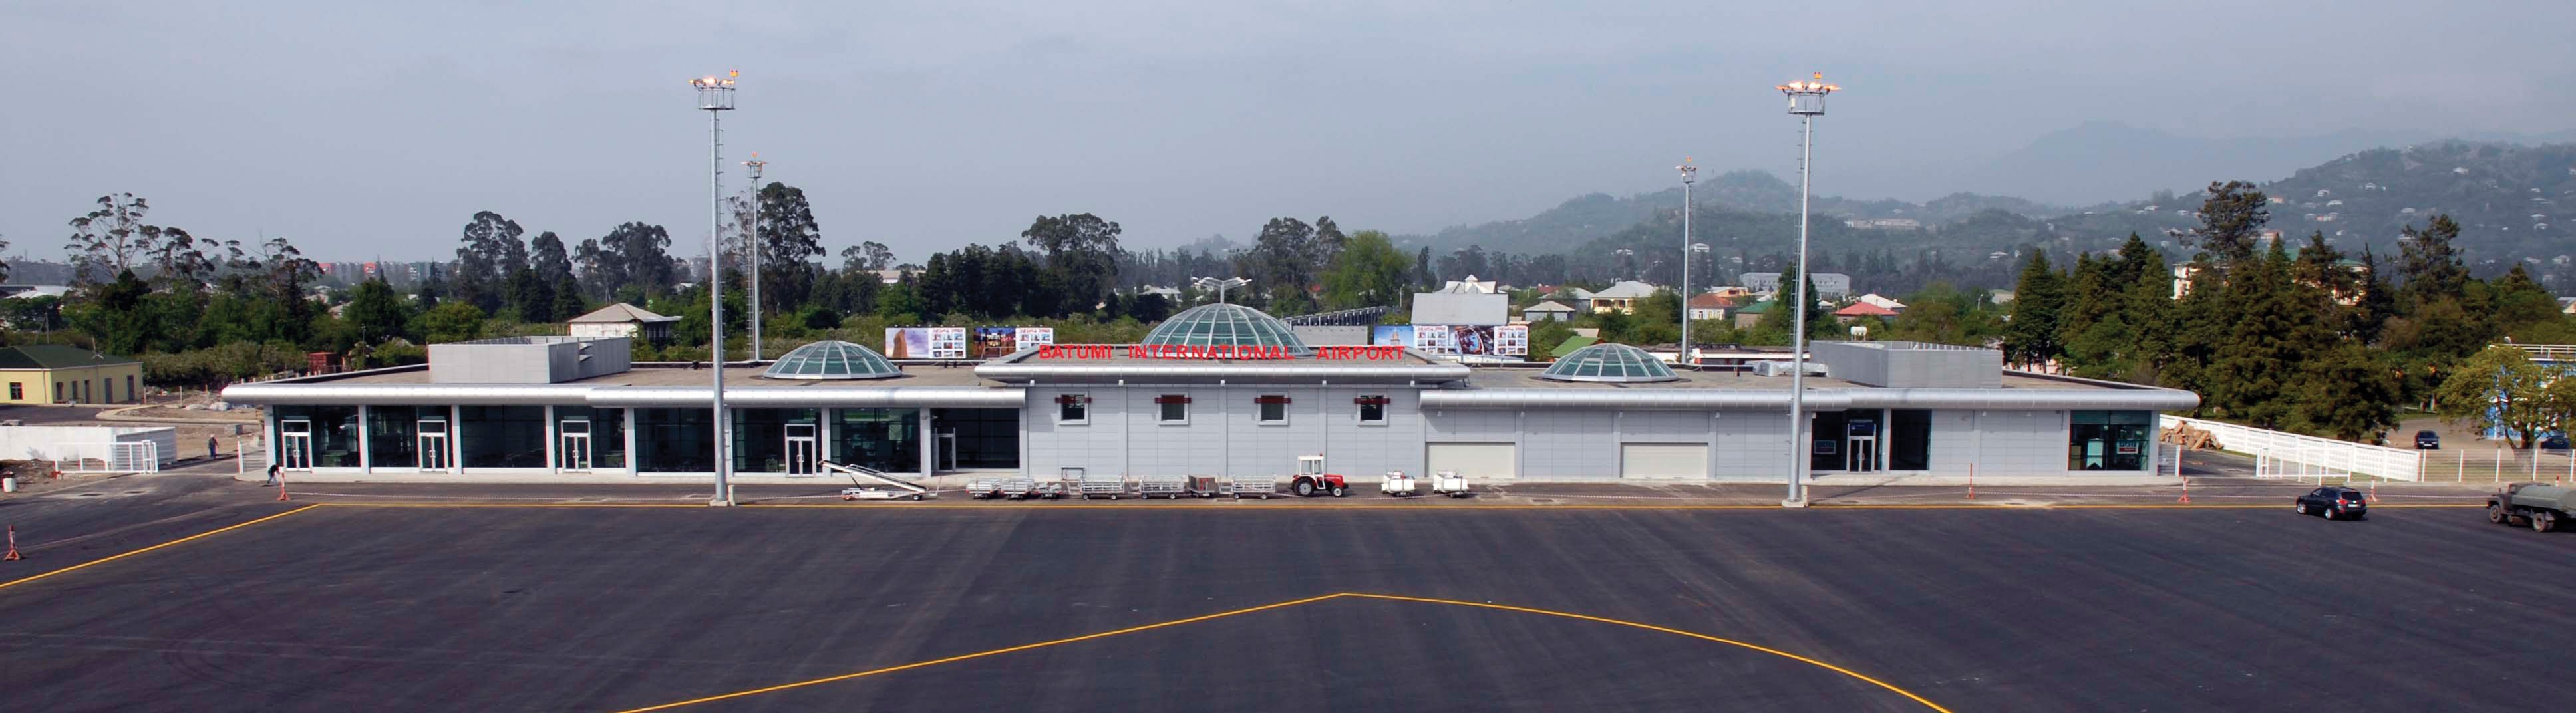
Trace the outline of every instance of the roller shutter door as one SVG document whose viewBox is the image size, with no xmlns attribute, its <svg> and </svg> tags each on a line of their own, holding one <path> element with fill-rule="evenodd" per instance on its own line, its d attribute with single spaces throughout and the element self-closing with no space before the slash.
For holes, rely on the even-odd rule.
<svg viewBox="0 0 2576 713">
<path fill-rule="evenodd" d="M 1515 446 L 1511 443 L 1436 443 L 1427 444 L 1426 461 L 1431 472 L 1454 471 L 1471 478 L 1509 478 L 1517 475 Z"/>
<path fill-rule="evenodd" d="M 1621 445 L 1621 477 L 1635 479 L 1703 479 L 1707 477 L 1709 447 L 1705 444 L 1669 444 L 1627 443 Z"/>
</svg>

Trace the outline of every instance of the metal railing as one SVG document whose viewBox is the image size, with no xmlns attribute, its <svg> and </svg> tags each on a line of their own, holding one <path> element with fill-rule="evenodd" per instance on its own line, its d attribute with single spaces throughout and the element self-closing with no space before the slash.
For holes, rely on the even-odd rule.
<svg viewBox="0 0 2576 713">
<path fill-rule="evenodd" d="M 2424 479 L 2430 482 L 2477 483 L 2497 483 L 2521 481 L 2576 482 L 2576 451 L 2564 449 L 2469 448 L 2419 451 Z"/>
<path fill-rule="evenodd" d="M 2262 429 L 2236 424 L 2163 414 L 2159 428 L 2169 429 L 2184 423 L 2215 435 L 2220 450 L 2252 456 L 2256 459 L 2257 477 L 2278 478 L 2307 478 L 2365 476 L 2408 481 L 2421 481 L 2421 461 L 2416 451 Z"/>
<path fill-rule="evenodd" d="M 2562 364 L 2576 364 L 2576 345 L 2553 345 L 2521 344 L 2516 345 L 2527 351 L 2531 360 L 2537 362 L 2554 362 Z"/>
</svg>

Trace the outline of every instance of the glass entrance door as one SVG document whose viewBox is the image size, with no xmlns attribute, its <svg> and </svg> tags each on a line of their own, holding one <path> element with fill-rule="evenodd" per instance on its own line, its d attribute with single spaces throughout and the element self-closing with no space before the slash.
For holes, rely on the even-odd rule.
<svg viewBox="0 0 2576 713">
<path fill-rule="evenodd" d="M 1850 472 L 1875 472 L 1878 468 L 1878 419 L 1873 416 L 1855 416 L 1847 420 L 1847 455 L 1846 470 Z"/>
<path fill-rule="evenodd" d="M 449 445 L 448 421 L 443 420 L 422 420 L 417 422 L 420 471 L 445 471 L 450 469 L 451 452 Z"/>
<path fill-rule="evenodd" d="M 784 425 L 785 473 L 790 476 L 813 475 L 819 471 L 819 440 L 816 423 L 789 423 Z"/>
<path fill-rule="evenodd" d="M 562 420 L 560 427 L 559 461 L 557 467 L 564 472 L 586 472 L 592 470 L 593 458 L 591 423 L 587 420 Z"/>
<path fill-rule="evenodd" d="M 312 422 L 308 419 L 294 418 L 280 421 L 279 462 L 282 468 L 290 470 L 310 470 L 312 466 Z"/>
<path fill-rule="evenodd" d="M 937 433 L 936 469 L 940 471 L 953 471 L 957 469 L 957 434 L 953 429 Z"/>
</svg>

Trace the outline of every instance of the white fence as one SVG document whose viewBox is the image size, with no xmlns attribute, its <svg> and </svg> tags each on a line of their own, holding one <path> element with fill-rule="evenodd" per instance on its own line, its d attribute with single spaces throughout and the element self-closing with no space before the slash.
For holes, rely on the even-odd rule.
<svg viewBox="0 0 2576 713">
<path fill-rule="evenodd" d="M 50 464 L 53 469 L 65 473 L 144 473 L 157 472 L 162 461 L 158 443 L 151 441 L 61 444 L 46 449 L 41 460 Z"/>
<path fill-rule="evenodd" d="M 2406 481 L 2422 481 L 2423 463 L 2417 451 L 2260 429 L 2228 423 L 2163 414 L 2160 426 L 2167 429 L 2183 423 L 2214 434 L 2221 450 L 2253 456 L 2256 460 L 2257 477 L 2298 478 L 2345 477 L 2359 475 Z"/>
<path fill-rule="evenodd" d="M 2576 452 L 2564 449 L 2534 449 L 2480 448 L 2472 445 L 2464 448 L 2421 451 L 2423 479 L 2431 482 L 2496 483 L 2521 481 L 2576 482 Z"/>
</svg>

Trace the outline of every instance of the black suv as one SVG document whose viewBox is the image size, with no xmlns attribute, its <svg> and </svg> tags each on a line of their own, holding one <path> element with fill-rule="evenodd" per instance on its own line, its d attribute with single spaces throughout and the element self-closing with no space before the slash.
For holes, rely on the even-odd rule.
<svg viewBox="0 0 2576 713">
<path fill-rule="evenodd" d="M 2561 434 L 2543 437 L 2537 444 L 2537 448 L 2545 450 L 2570 450 L 2570 441 L 2567 435 Z"/>
<path fill-rule="evenodd" d="M 2341 519 L 2356 520 L 2366 518 L 2367 496 L 2363 491 L 2343 486 L 2323 486 L 2297 497 L 2294 510 L 2301 515 L 2318 514 L 2329 520 Z"/>
<path fill-rule="evenodd" d="M 2440 439 L 2437 433 L 2431 430 L 2419 430 L 2414 437 L 2415 448 L 2427 450 L 2440 448 Z"/>
</svg>

